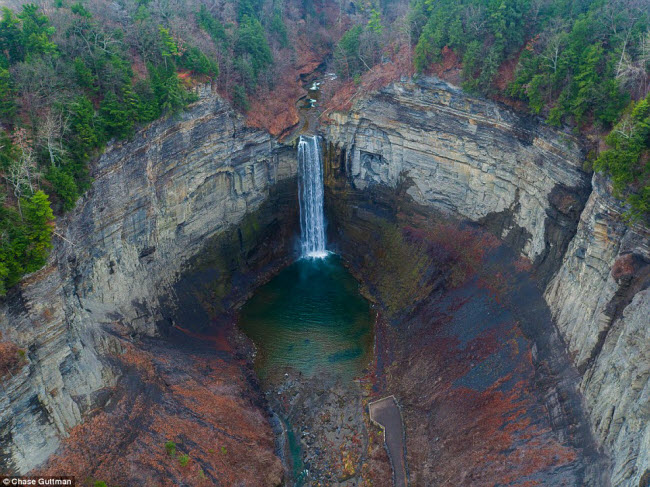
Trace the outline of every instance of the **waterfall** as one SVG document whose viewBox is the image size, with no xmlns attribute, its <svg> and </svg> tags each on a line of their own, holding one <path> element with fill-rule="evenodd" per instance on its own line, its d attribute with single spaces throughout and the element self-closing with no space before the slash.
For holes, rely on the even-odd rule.
<svg viewBox="0 0 650 487">
<path fill-rule="evenodd" d="M 325 248 L 325 226 L 323 205 L 324 195 L 322 160 L 319 141 L 317 136 L 300 136 L 298 147 L 299 196 L 302 257 L 314 257 L 321 258 L 327 255 Z"/>
</svg>

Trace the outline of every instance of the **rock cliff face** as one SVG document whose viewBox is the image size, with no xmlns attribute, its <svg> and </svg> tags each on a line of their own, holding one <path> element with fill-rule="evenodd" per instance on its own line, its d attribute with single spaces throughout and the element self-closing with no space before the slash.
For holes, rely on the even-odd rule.
<svg viewBox="0 0 650 487">
<path fill-rule="evenodd" d="M 348 114 L 333 113 L 327 131 L 328 139 L 348 152 L 346 172 L 355 188 L 363 189 L 375 183 L 395 187 L 404 180 L 408 186 L 408 193 L 415 201 L 483 223 L 536 264 L 542 277 L 548 279 L 556 268 L 574 232 L 579 213 L 589 193 L 589 177 L 581 170 L 582 154 L 576 139 L 551 130 L 530 119 L 521 117 L 490 102 L 471 97 L 443 82 L 426 79 L 416 83 L 396 83 L 368 99 L 357 102 Z"/>
<path fill-rule="evenodd" d="M 205 90 L 193 108 L 173 119 L 158 122 L 138 133 L 131 142 L 111 145 L 92 170 L 93 187 L 70 216 L 59 222 L 55 244 L 47 267 L 25 279 L 0 305 L 0 330 L 3 339 L 27 351 L 19 369 L 3 378 L 0 400 L 0 471 L 24 473 L 43 463 L 58 448 L 59 441 L 91 411 L 105 403 L 122 370 L 106 357 L 122 354 L 124 341 L 158 333 L 157 323 L 172 321 L 162 313 L 173 305 L 173 287 L 189 259 L 199 253 L 209 239 L 235 228 L 267 199 L 273 186 L 296 175 L 294 152 L 287 153 L 265 132 L 247 128 L 226 103 Z M 264 233 L 271 219 L 256 221 L 249 233 Z M 246 251 L 246 229 L 239 228 L 234 234 L 239 239 L 238 250 Z M 257 254 L 251 253 L 248 264 L 252 266 Z"/>
<path fill-rule="evenodd" d="M 396 192 L 377 186 L 364 190 L 334 187 L 328 177 L 328 209 L 332 240 L 358 277 L 376 306 L 380 317 L 375 327 L 376 384 L 373 398 L 395 395 L 403 413 L 410 486 L 475 486 L 514 485 L 525 482 L 535 485 L 605 486 L 609 484 L 607 463 L 594 442 L 577 388 L 579 373 L 570 363 L 541 292 L 528 271 L 530 266 L 489 232 L 413 202 L 400 187 Z M 371 458 L 371 472 L 377 467 Z"/>
<path fill-rule="evenodd" d="M 650 286 L 650 231 L 640 225 L 628 226 L 620 218 L 624 210 L 619 201 L 613 197 L 607 180 L 596 174 L 593 181 L 593 191 L 581 216 L 576 235 L 569 246 L 560 269 L 546 290 L 545 297 L 576 364 L 583 375 L 581 386 L 595 431 L 609 450 L 614 461 L 612 480 L 613 485 L 641 485 L 640 480 L 650 466 Z"/>
<path fill-rule="evenodd" d="M 59 222 L 49 265 L 26 279 L 0 303 L 0 350 L 22 350 L 0 382 L 0 472 L 26 473 L 50 459 L 67 435 L 73 435 L 48 468 L 101 473 L 116 483 L 156 478 L 187 482 L 188 471 L 171 465 L 161 445 L 173 438 L 209 479 L 238 479 L 248 484 L 277 484 L 282 475 L 263 405 L 231 335 L 208 336 L 205 321 L 221 317 L 244 298 L 259 276 L 271 272 L 290 256 L 295 222 L 295 155 L 264 132 L 247 128 L 223 101 L 204 90 L 198 103 L 175 119 L 160 121 L 139 132 L 132 141 L 111 145 L 93 169 L 94 186 L 74 212 Z M 649 395 L 650 235 L 646 228 L 626 226 L 606 180 L 581 171 L 583 152 L 575 139 L 434 79 L 398 83 L 356 103 L 348 114 L 333 113 L 325 135 L 344 165 L 330 165 L 329 185 L 350 184 L 361 204 L 340 199 L 338 208 L 368 225 L 357 237 L 362 242 L 370 234 L 409 246 L 417 244 L 417 234 L 387 233 L 375 213 L 384 211 L 410 231 L 439 211 L 481 224 L 530 261 L 547 303 L 536 299 L 534 308 L 551 314 L 540 326 L 530 313 L 530 330 L 557 327 L 577 368 L 560 375 L 561 361 L 544 368 L 536 337 L 521 339 L 519 325 L 504 329 L 502 323 L 519 322 L 518 303 L 511 303 L 514 318 L 493 319 L 495 343 L 476 338 L 473 349 L 441 347 L 439 339 L 429 341 L 417 354 L 418 369 L 408 382 L 413 356 L 405 354 L 391 381 L 411 396 L 431 385 L 430 374 L 442 377 L 453 366 L 459 380 L 433 389 L 424 403 L 413 398 L 406 406 L 419 413 L 405 420 L 416 428 L 427 426 L 432 405 L 450 398 L 446 391 L 469 387 L 494 378 L 475 377 L 471 364 L 494 354 L 497 366 L 509 357 L 523 357 L 517 372 L 531 387 L 507 380 L 511 393 L 503 401 L 497 385 L 470 404 L 463 395 L 446 413 L 455 419 L 464 406 L 479 423 L 468 425 L 468 436 L 481 427 L 496 438 L 507 426 L 514 439 L 494 451 L 493 471 L 469 473 L 451 456 L 448 470 L 468 484 L 501 476 L 499 459 L 522 441 L 531 446 L 529 458 L 540 462 L 524 467 L 544 481 L 591 479 L 599 487 L 608 483 L 588 461 L 599 456 L 570 441 L 590 436 L 566 421 L 580 417 L 580 398 L 564 399 L 557 391 L 571 393 L 577 371 L 593 432 L 612 460 L 611 484 L 636 487 L 650 479 L 650 402 Z M 441 434 L 459 436 L 442 415 L 419 448 L 410 452 L 422 478 L 447 479 L 435 462 L 441 452 L 454 452 L 427 441 Z M 378 360 L 388 365 L 404 351 L 389 349 L 393 331 L 387 322 L 380 326 Z M 468 297 L 460 296 L 444 310 L 433 294 L 424 310 L 437 310 L 438 333 L 450 325 L 439 316 L 452 316 Z M 430 212 L 400 217 L 403 193 Z M 232 452 L 228 472 L 214 467 L 225 462 L 215 447 L 215 437 Z M 508 418 L 528 414 L 516 436 Z M 417 346 L 432 338 L 422 329 L 410 338 Z M 408 332 L 429 317 L 415 314 L 405 327 Z M 115 469 L 112 465 L 126 459 L 141 470 Z M 471 315 L 456 331 L 461 335 L 473 331 Z M 197 407 L 208 420 L 199 425 L 190 418 Z M 528 263 L 516 261 L 509 269 L 515 276 Z M 502 410 L 501 423 L 483 420 Z M 482 300 L 487 291 L 479 285 L 473 292 Z M 549 391 L 550 397 L 530 399 L 540 390 Z M 380 285 L 393 286 L 393 280 L 377 277 Z M 479 278 L 496 287 L 488 272 Z M 387 193 L 400 193 L 400 198 L 383 200 Z M 391 275 L 399 276 L 405 266 L 397 265 Z M 465 227 L 445 236 L 465 235 Z M 96 457 L 105 448 L 114 456 Z M 233 409 L 242 414 L 224 420 Z M 569 445 L 558 457 L 557 445 Z M 503 373 L 496 365 L 485 370 Z M 487 265 L 485 255 L 476 262 Z"/>
<path fill-rule="evenodd" d="M 621 220 L 622 210 L 602 178 L 594 177 L 592 192 L 589 176 L 580 169 L 583 156 L 576 139 L 548 128 L 532 119 L 521 117 L 488 101 L 477 99 L 433 78 L 414 82 L 397 83 L 355 103 L 349 114 L 334 113 L 325 131 L 333 152 L 344 155 L 341 169 L 352 188 L 359 190 L 384 186 L 403 189 L 418 203 L 484 225 L 531 261 L 541 287 L 546 287 L 545 298 L 561 334 L 582 377 L 581 391 L 584 395 L 593 431 L 613 462 L 611 484 L 637 487 L 650 465 L 650 439 L 648 321 L 650 313 L 648 231 L 639 227 L 628 228 Z"/>
</svg>

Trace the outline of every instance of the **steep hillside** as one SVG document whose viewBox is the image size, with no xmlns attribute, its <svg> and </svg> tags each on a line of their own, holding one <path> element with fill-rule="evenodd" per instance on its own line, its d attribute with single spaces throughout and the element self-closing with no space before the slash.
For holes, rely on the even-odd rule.
<svg viewBox="0 0 650 487">
<path fill-rule="evenodd" d="M 297 163 L 265 132 L 245 127 L 242 120 L 222 99 L 207 88 L 200 92 L 201 99 L 176 120 L 161 121 L 138 133 L 131 142 L 111 145 L 93 168 L 93 187 L 75 211 L 57 225 L 55 245 L 46 267 L 26 279 L 5 298 L 0 306 L 0 328 L 2 339 L 18 348 L 21 359 L 3 376 L 0 415 L 0 461 L 3 471 L 25 473 L 41 465 L 77 426 L 105 407 L 130 409 L 120 398 L 150 403 L 160 394 L 170 394 L 171 404 L 183 398 L 181 394 L 174 399 L 173 380 L 162 380 L 154 370 L 175 359 L 169 344 L 141 345 L 140 338 L 157 336 L 177 323 L 191 328 L 192 322 L 174 323 L 177 310 L 173 286 L 202 249 L 225 248 L 232 274 L 222 265 L 220 278 L 229 286 L 219 297 L 241 298 L 262 274 L 262 267 L 286 261 L 291 254 L 290 230 L 284 231 L 285 221 L 275 212 L 284 205 L 294 212 L 295 184 L 274 197 L 273 212 L 260 210 L 275 186 L 294 177 Z M 273 453 L 273 436 L 262 410 L 248 381 L 245 364 L 232 359 L 237 349 L 223 344 L 228 363 L 221 372 L 240 388 L 225 410 L 234 414 L 243 407 L 240 434 L 249 434 L 260 450 L 259 472 L 265 472 L 272 463 L 276 478 L 282 470 Z M 164 443 L 183 430 L 147 430 L 141 422 L 134 422 L 118 452 L 136 446 L 139 437 L 164 449 Z M 224 416 L 213 423 L 196 426 L 206 434 L 213 434 L 230 421 Z M 201 395 L 185 409 L 202 408 L 215 397 Z M 193 369 L 191 347 L 182 360 L 190 377 L 198 375 Z M 208 354 L 210 367 L 219 372 L 219 347 Z M 173 406 L 157 420 L 163 424 L 179 413 Z M 153 383 L 149 388 L 135 387 L 131 380 Z M 168 354 L 162 362 L 152 366 L 151 346 L 157 361 Z M 212 468 L 230 470 L 213 459 Z M 231 394 L 228 390 L 211 392 L 217 396 Z M 240 288 L 229 285 L 239 275 Z M 288 217 L 286 225 L 293 229 L 293 218 Z M 191 337 L 177 338 L 182 344 Z M 112 425 L 122 422 L 103 419 Z M 73 461 L 73 469 L 83 467 Z M 91 460 L 89 471 L 97 467 Z"/>
<path fill-rule="evenodd" d="M 603 176 L 591 176 L 582 170 L 583 152 L 577 139 L 479 98 L 471 97 L 446 83 L 433 79 L 421 79 L 416 82 L 395 83 L 373 95 L 356 100 L 349 113 L 333 113 L 326 129 L 327 139 L 342 158 L 339 170 L 353 189 L 375 191 L 383 187 L 406 192 L 416 203 L 481 224 L 529 260 L 574 364 L 581 375 L 580 392 L 584 394 L 593 431 L 613 461 L 612 484 L 637 487 L 650 465 L 647 443 L 650 414 L 647 409 L 650 363 L 647 347 L 650 273 L 649 234 L 643 225 L 629 226 L 623 219 L 624 208 L 612 195 L 611 186 Z"/>
</svg>

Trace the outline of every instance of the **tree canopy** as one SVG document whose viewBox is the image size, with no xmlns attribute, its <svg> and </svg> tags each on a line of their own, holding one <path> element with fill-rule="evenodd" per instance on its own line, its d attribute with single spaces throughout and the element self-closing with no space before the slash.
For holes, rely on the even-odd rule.
<svg viewBox="0 0 650 487">
<path fill-rule="evenodd" d="M 330 53 L 332 66 L 341 80 L 361 84 L 362 76 L 377 66 L 391 63 L 409 66 L 404 72 L 429 73 L 452 58 L 465 90 L 519 104 L 551 124 L 591 135 L 592 139 L 604 138 L 608 148 L 590 159 L 595 170 L 611 174 L 616 194 L 627 201 L 629 221 L 648 221 L 650 214 L 648 92 L 650 88 L 650 14 L 646 0 L 369 0 L 362 2 L 330 4 L 308 0 L 229 0 L 216 4 L 201 0 L 187 0 L 177 3 L 130 0 L 108 3 L 104 0 L 45 0 L 41 5 L 27 4 L 16 10 L 0 9 L 0 176 L 5 184 L 0 187 L 0 294 L 45 262 L 54 216 L 71 209 L 90 184 L 89 165 L 111 139 L 131 138 L 138 127 L 165 116 L 173 116 L 195 99 L 191 86 L 210 81 L 242 111 L 247 112 L 256 93 L 274 88 L 285 66 Z"/>
<path fill-rule="evenodd" d="M 35 271 L 45 262 L 54 214 L 70 210 L 90 184 L 88 165 L 111 139 L 131 138 L 138 127 L 164 116 L 172 116 L 196 99 L 191 88 L 196 83 L 217 82 L 241 109 L 247 109 L 249 95 L 271 78 L 264 74 L 273 66 L 275 53 L 271 48 L 288 49 L 288 36 L 280 3 L 266 0 L 236 0 L 232 2 L 233 16 L 228 23 L 228 11 L 216 12 L 199 0 L 184 1 L 180 9 L 143 0 L 127 0 L 110 6 L 101 0 L 85 0 L 76 3 L 54 0 L 45 10 L 34 4 L 26 4 L 15 11 L 5 7 L 0 12 L 0 176 L 5 182 L 0 191 L 0 296 L 25 273 Z M 265 8 L 274 14 L 268 19 L 260 14 Z"/>
<path fill-rule="evenodd" d="M 368 7 L 363 18 L 343 35 L 334 52 L 334 64 L 340 77 L 357 78 L 387 57 L 393 57 L 394 48 L 406 29 L 413 51 L 413 65 L 417 73 L 426 73 L 445 63 L 445 53 L 454 53 L 463 88 L 471 92 L 503 100 L 522 102 L 533 114 L 543 116 L 550 125 L 572 128 L 576 133 L 611 134 L 606 140 L 611 149 L 601 155 L 593 168 L 612 174 L 617 192 L 630 205 L 629 220 L 648 220 L 648 147 L 641 141 L 645 132 L 639 116 L 650 88 L 650 10 L 645 0 L 413 0 L 403 14 L 393 15 L 391 28 L 380 28 L 382 11 L 387 16 L 391 11 L 389 3 L 379 10 Z M 620 134 L 622 127 L 636 127 L 633 138 L 628 139 Z"/>
</svg>

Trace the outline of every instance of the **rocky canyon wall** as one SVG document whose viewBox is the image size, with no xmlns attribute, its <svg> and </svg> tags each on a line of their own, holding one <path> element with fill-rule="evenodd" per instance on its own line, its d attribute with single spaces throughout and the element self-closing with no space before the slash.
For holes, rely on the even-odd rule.
<svg viewBox="0 0 650 487">
<path fill-rule="evenodd" d="M 122 352 L 117 333 L 126 340 L 159 333 L 158 324 L 168 320 L 161 312 L 173 305 L 174 286 L 186 265 L 214 237 L 236 226 L 265 202 L 275 186 L 296 176 L 296 164 L 293 150 L 284 150 L 264 131 L 245 127 L 242 120 L 225 102 L 206 89 L 200 92 L 200 100 L 184 113 L 156 123 L 138 132 L 131 141 L 111 144 L 92 169 L 93 187 L 72 213 L 58 222 L 53 250 L 46 268 L 28 277 L 0 303 L 0 339 L 24 350 L 18 365 L 2 379 L 0 402 L 0 471 L 24 473 L 43 463 L 58 447 L 60 440 L 89 413 L 105 404 L 121 372 L 104 357 Z M 272 217 L 255 222 L 248 233 L 264 233 Z M 243 252 L 247 229 L 235 231 Z"/>
<path fill-rule="evenodd" d="M 582 170 L 583 153 L 577 139 L 486 100 L 474 98 L 439 80 L 426 78 L 416 81 L 396 83 L 375 94 L 356 101 L 349 113 L 333 113 L 325 130 L 328 142 L 334 146 L 332 152 L 342 155 L 341 172 L 354 189 L 386 187 L 403 189 L 415 202 L 483 225 L 531 261 L 539 283 L 546 290 L 545 298 L 573 360 L 582 375 L 581 387 L 594 433 L 612 460 L 611 484 L 638 487 L 650 464 L 648 445 L 650 437 L 648 327 L 650 307 L 648 286 L 649 282 L 648 233 L 645 228 L 627 226 L 621 219 L 622 209 L 602 176 L 593 178 Z"/>
<path fill-rule="evenodd" d="M 125 345 L 176 327 L 199 331 L 204 303 L 191 301 L 198 293 L 210 297 L 214 316 L 225 311 L 244 295 L 248 277 L 232 277 L 235 270 L 270 269 L 277 255 L 290 256 L 290 233 L 282 219 L 298 220 L 277 210 L 295 212 L 296 154 L 262 131 L 248 128 L 226 103 L 206 90 L 189 111 L 141 130 L 131 141 L 111 145 L 92 169 L 93 187 L 72 213 L 59 221 L 48 266 L 29 276 L 0 303 L 0 345 L 8 342 L 23 352 L 0 384 L 0 471 L 25 473 L 46 461 L 73 428 L 109 402 L 123 372 L 112 358 L 123 354 Z M 325 129 L 327 140 L 343 158 L 339 169 L 347 184 L 373 198 L 373 191 L 388 187 L 405 191 L 416 204 L 481 224 L 530 260 L 556 325 L 582 378 L 581 387 L 593 431 L 612 459 L 611 484 L 637 487 L 650 477 L 650 405 L 649 393 L 650 235 L 645 227 L 626 225 L 621 218 L 623 211 L 605 179 L 582 171 L 583 151 L 575 138 L 488 101 L 472 97 L 443 82 L 428 78 L 392 85 L 373 95 L 356 101 L 350 113 L 333 113 Z M 263 467 L 277 480 L 278 461 L 268 443 L 254 444 L 267 460 Z M 268 428 L 258 403 L 244 402 L 257 429 Z M 165 387 L 179 378 L 161 362 L 157 366 L 166 371 Z M 214 391 L 220 388 L 220 357 L 214 364 Z M 182 364 L 198 378 L 203 377 L 189 357 Z M 243 372 L 239 371 L 238 387 L 247 387 Z M 181 310 L 174 306 L 180 301 L 193 304 Z M 165 347 L 149 345 L 158 354 Z M 255 472 L 243 464 L 240 472 Z M 203 284 L 213 287 L 204 293 Z"/>
<path fill-rule="evenodd" d="M 613 485 L 643 486 L 650 482 L 650 318 L 650 231 L 641 225 L 627 225 L 622 218 L 624 207 L 612 195 L 611 186 L 605 177 L 594 175 L 593 191 L 581 216 L 576 235 L 569 245 L 560 269 L 547 288 L 545 296 L 575 364 L 582 374 L 581 386 L 596 434 L 608 448 L 614 462 L 612 476 Z"/>
<path fill-rule="evenodd" d="M 416 202 L 472 220 L 482 222 L 536 264 L 541 275 L 548 280 L 556 269 L 574 232 L 579 214 L 589 194 L 589 177 L 581 170 L 582 154 L 577 140 L 570 136 L 556 132 L 487 101 L 474 98 L 443 82 L 429 78 L 413 83 L 396 83 L 371 97 L 357 102 L 348 114 L 333 113 L 327 129 L 327 139 L 346 150 L 346 173 L 355 188 L 363 189 L 376 183 L 394 187 L 403 182 L 408 185 L 408 193 Z"/>
</svg>

